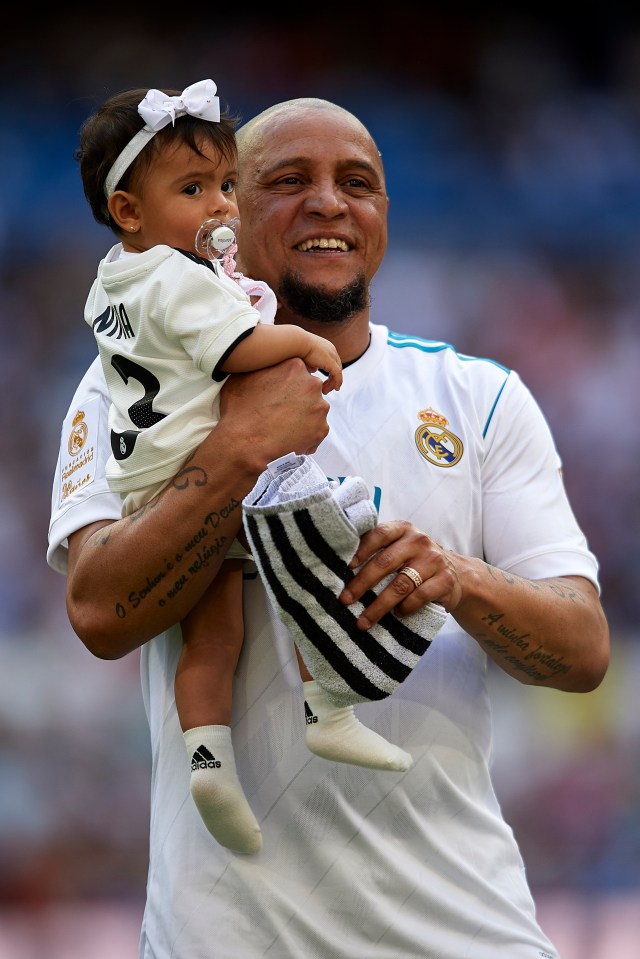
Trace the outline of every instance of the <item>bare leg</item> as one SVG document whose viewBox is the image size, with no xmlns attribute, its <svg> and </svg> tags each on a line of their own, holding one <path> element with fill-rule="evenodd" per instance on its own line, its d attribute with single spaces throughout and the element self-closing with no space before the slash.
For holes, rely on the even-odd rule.
<svg viewBox="0 0 640 959">
<path fill-rule="evenodd" d="M 301 679 L 305 682 L 313 680 L 313 677 L 307 668 L 297 646 L 296 645 L 295 650 Z"/>
<path fill-rule="evenodd" d="M 341 707 L 334 706 L 325 690 L 312 677 L 296 646 L 296 654 L 305 697 L 306 743 L 308 749 L 315 754 L 329 760 L 382 770 L 395 771 L 407 771 L 414 761 L 411 755 L 362 724 L 355 715 L 353 706 Z"/>
<path fill-rule="evenodd" d="M 244 638 L 244 627 L 242 613 L 242 560 L 226 560 L 208 590 L 182 623 L 183 649 L 176 671 L 175 686 L 176 705 L 183 732 L 197 726 L 216 724 L 230 725 L 233 681 Z"/>
<path fill-rule="evenodd" d="M 206 827 L 220 844 L 241 853 L 255 853 L 262 847 L 260 828 L 246 799 L 237 775 L 230 730 L 233 680 L 244 637 L 242 610 L 242 561 L 233 559 L 224 562 L 216 578 L 200 601 L 182 623 L 183 647 L 176 672 L 175 687 L 176 706 L 192 767 L 190 787 L 192 796 Z"/>
</svg>

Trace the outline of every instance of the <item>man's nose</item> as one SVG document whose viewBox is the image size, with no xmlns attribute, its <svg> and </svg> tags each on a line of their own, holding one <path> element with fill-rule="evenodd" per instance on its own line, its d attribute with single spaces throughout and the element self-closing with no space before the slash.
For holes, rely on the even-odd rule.
<svg viewBox="0 0 640 959">
<path fill-rule="evenodd" d="M 346 202 L 337 185 L 333 183 L 323 183 L 316 185 L 310 190 L 305 200 L 305 208 L 306 212 L 320 214 L 324 216 L 337 216 L 346 211 Z"/>
</svg>

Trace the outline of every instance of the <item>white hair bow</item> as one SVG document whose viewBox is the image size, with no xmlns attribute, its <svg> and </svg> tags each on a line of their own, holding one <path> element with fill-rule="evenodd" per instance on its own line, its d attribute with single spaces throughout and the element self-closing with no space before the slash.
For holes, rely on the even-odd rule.
<svg viewBox="0 0 640 959">
<path fill-rule="evenodd" d="M 105 180 L 104 189 L 107 200 L 115 190 L 118 183 L 132 162 L 155 134 L 170 123 L 174 124 L 179 116 L 189 115 L 213 122 L 220 122 L 220 107 L 219 98 L 216 94 L 217 87 L 213 80 L 207 79 L 195 83 L 186 88 L 179 96 L 169 96 L 158 89 L 150 89 L 138 106 L 138 112 L 145 121 L 145 125 L 131 140 L 116 159 Z"/>
<path fill-rule="evenodd" d="M 189 86 L 178 96 L 169 96 L 156 89 L 149 90 L 138 106 L 138 111 L 149 127 L 156 132 L 171 123 L 175 123 L 176 118 L 187 114 L 214 122 L 220 122 L 220 107 L 219 98 L 216 94 L 217 87 L 213 80 L 207 79 L 195 83 Z"/>
</svg>

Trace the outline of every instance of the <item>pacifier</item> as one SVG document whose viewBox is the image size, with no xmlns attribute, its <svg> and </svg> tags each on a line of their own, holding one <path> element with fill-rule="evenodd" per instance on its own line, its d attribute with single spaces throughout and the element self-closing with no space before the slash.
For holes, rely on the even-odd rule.
<svg viewBox="0 0 640 959">
<path fill-rule="evenodd" d="M 196 234 L 195 245 L 198 254 L 212 260 L 222 259 L 229 250 L 236 242 L 236 233 L 240 223 L 239 217 L 224 222 L 216 218 L 211 218 L 204 221 Z"/>
</svg>

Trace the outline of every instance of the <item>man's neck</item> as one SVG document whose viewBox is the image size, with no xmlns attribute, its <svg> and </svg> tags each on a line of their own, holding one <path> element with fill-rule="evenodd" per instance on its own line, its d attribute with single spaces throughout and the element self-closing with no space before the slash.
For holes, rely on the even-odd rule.
<svg viewBox="0 0 640 959">
<path fill-rule="evenodd" d="M 348 320 L 336 323 L 327 323 L 287 318 L 280 311 L 276 319 L 276 323 L 293 323 L 315 334 L 323 337 L 331 341 L 337 349 L 343 365 L 347 364 L 356 360 L 367 350 L 370 338 L 368 311 L 359 314 Z"/>
</svg>

